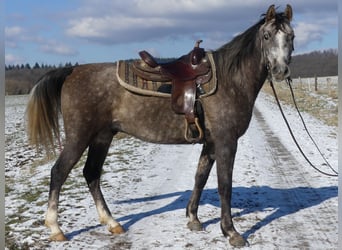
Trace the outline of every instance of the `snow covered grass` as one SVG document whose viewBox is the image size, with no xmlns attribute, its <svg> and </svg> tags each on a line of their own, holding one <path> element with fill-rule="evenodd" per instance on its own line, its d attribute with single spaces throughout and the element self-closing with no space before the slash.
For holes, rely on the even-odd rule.
<svg viewBox="0 0 342 250">
<path fill-rule="evenodd" d="M 294 79 L 292 84 L 294 92 L 298 106 L 301 111 L 307 112 L 320 120 L 322 120 L 328 125 L 333 126 L 337 126 L 338 120 L 338 81 L 337 77 L 321 77 L 317 79 L 317 91 L 315 91 L 315 78 L 310 78 Z M 293 105 L 293 103 L 291 95 L 290 90 L 286 83 L 282 82 L 280 83 L 274 83 L 276 87 L 277 94 L 282 101 L 287 104 Z M 272 90 L 267 82 L 263 87 L 263 91 L 273 96 Z"/>
<path fill-rule="evenodd" d="M 229 243 L 223 236 L 220 229 L 220 203 L 217 191 L 217 178 L 215 165 L 209 178 L 201 199 L 199 215 L 205 228 L 203 232 L 190 232 L 186 226 L 185 207 L 190 196 L 201 145 L 161 145 L 148 143 L 126 136 L 120 136 L 114 139 L 106 160 L 102 177 L 102 188 L 109 207 L 115 217 L 127 231 L 124 235 L 116 236 L 110 235 L 104 226 L 99 224 L 95 206 L 88 191 L 82 173 L 83 158 L 70 174 L 63 188 L 60 199 L 59 220 L 62 228 L 70 240 L 66 242 L 49 242 L 49 230 L 43 225 L 47 204 L 50 170 L 55 160 L 46 160 L 43 152 L 38 152 L 28 145 L 25 133 L 24 111 L 28 96 L 6 96 L 6 126 L 5 137 L 6 141 L 5 164 L 6 192 L 5 203 L 6 249 L 170 249 L 230 249 Z M 337 249 L 337 179 L 323 176 L 310 168 L 298 152 L 288 134 L 272 96 L 261 93 L 257 100 L 254 114 L 248 132 L 240 139 L 235 163 L 232 208 L 236 228 L 249 241 L 251 249 Z M 304 118 L 318 143 L 324 146 L 323 152 L 333 166 L 337 166 L 337 148 L 336 127 L 330 126 L 304 112 Z M 285 111 L 300 141 L 309 157 L 323 170 L 329 171 L 308 140 L 291 106 L 285 106 Z"/>
</svg>

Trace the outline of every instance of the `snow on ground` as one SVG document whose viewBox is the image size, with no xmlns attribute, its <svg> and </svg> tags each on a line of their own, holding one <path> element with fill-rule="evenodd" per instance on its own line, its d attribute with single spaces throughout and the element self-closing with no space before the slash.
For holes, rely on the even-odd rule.
<svg viewBox="0 0 342 250">
<path fill-rule="evenodd" d="M 48 186 L 51 166 L 54 161 L 43 161 L 43 153 L 38 153 L 27 145 L 24 124 L 24 113 L 27 96 L 8 96 L 6 100 L 6 164 L 5 168 L 6 184 L 6 248 L 14 247 L 37 249 L 232 249 L 227 240 L 220 231 L 220 204 L 217 191 L 216 168 L 214 167 L 202 196 L 199 212 L 200 218 L 206 230 L 200 232 L 190 232 L 186 226 L 185 207 L 190 196 L 201 145 L 162 145 L 146 143 L 133 138 L 125 137 L 113 140 L 104 168 L 102 179 L 103 192 L 108 205 L 114 216 L 127 230 L 125 234 L 117 236 L 110 235 L 104 226 L 99 224 L 95 207 L 82 176 L 82 163 L 78 164 L 71 173 L 63 188 L 60 200 L 59 222 L 70 241 L 66 242 L 48 242 L 49 230 L 43 226 L 47 206 Z M 337 249 L 337 178 L 327 177 L 315 172 L 302 158 L 292 141 L 277 108 L 268 96 L 261 93 L 257 100 L 254 114 L 248 131 L 240 140 L 235 164 L 232 203 L 235 227 L 249 241 L 250 249 Z M 309 128 L 331 164 L 337 168 L 337 129 L 326 125 L 310 116 L 304 116 Z M 306 137 L 292 108 L 286 106 L 285 111 L 301 144 L 311 160 L 323 170 L 329 171 Z"/>
</svg>

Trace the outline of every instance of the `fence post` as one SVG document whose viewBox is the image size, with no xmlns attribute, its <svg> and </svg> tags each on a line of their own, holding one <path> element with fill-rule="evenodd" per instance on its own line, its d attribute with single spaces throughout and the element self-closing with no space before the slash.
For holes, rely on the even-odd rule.
<svg viewBox="0 0 342 250">
<path fill-rule="evenodd" d="M 327 83 L 327 87 L 329 95 L 331 95 L 331 84 L 332 86 L 331 82 L 331 78 L 326 78 Z"/>
</svg>

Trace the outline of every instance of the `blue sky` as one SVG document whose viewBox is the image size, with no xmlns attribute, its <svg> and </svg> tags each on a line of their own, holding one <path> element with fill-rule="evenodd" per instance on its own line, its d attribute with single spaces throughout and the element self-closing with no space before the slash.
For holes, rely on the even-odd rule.
<svg viewBox="0 0 342 250">
<path fill-rule="evenodd" d="M 136 58 L 138 51 L 145 49 L 156 56 L 167 57 L 176 57 L 188 52 L 192 48 L 195 41 L 200 38 L 204 40 L 202 46 L 207 49 L 215 49 L 228 42 L 237 34 L 244 31 L 259 20 L 261 14 L 265 13 L 270 4 L 278 5 L 280 12 L 284 10 L 287 3 L 292 5 L 294 16 L 293 25 L 295 32 L 295 55 L 315 50 L 334 49 L 338 48 L 338 30 L 337 1 L 331 0 L 262 1 L 258 0 L 150 0 L 65 0 L 53 1 L 33 0 L 29 1 L 15 0 L 6 0 L 5 5 L 5 64 L 35 63 L 54 64 L 69 62 L 87 63 L 115 61 L 121 59 Z"/>
</svg>

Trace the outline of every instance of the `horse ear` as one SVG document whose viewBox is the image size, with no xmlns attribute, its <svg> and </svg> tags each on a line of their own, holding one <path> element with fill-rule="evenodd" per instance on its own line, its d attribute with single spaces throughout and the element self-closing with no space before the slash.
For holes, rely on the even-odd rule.
<svg viewBox="0 0 342 250">
<path fill-rule="evenodd" d="M 266 15 L 266 22 L 268 22 L 275 18 L 276 14 L 275 5 L 271 5 L 268 9 Z"/>
<path fill-rule="evenodd" d="M 291 5 L 287 4 L 286 8 L 284 13 L 286 17 L 287 17 L 289 21 L 292 21 L 293 13 Z"/>
</svg>

